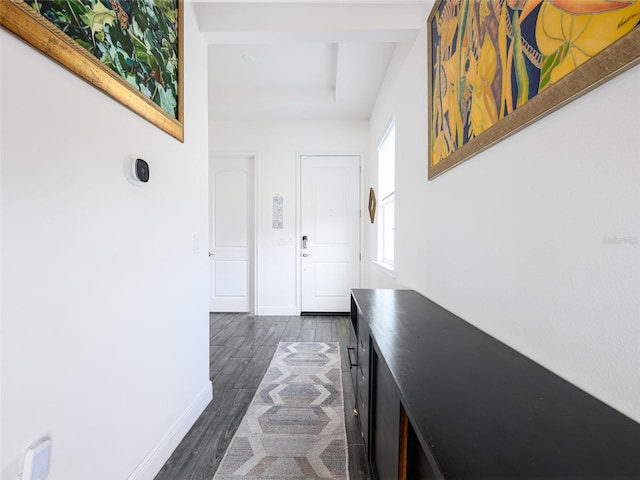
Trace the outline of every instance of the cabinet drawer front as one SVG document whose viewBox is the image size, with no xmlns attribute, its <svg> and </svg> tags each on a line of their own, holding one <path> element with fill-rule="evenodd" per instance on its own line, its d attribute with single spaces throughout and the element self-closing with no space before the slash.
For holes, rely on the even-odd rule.
<svg viewBox="0 0 640 480">
<path fill-rule="evenodd" d="M 359 389 L 357 396 L 357 406 L 359 415 L 359 419 L 361 427 L 365 448 L 369 449 L 369 414 L 368 391 L 367 386 L 362 387 L 364 388 Z"/>
<path fill-rule="evenodd" d="M 357 374 L 357 386 L 359 398 L 361 398 L 364 404 L 368 407 L 369 401 L 369 380 L 368 369 L 366 370 L 359 366 L 358 365 Z"/>
<path fill-rule="evenodd" d="M 369 333 L 368 329 L 363 329 L 364 331 L 358 337 L 358 356 L 366 356 L 368 359 L 369 347 Z"/>
<path fill-rule="evenodd" d="M 354 367 L 350 369 L 350 375 L 354 391 L 354 395 L 356 394 L 358 386 L 358 379 L 359 369 L 356 367 Z M 357 400 L 357 397 L 356 399 L 353 400 Z"/>
<path fill-rule="evenodd" d="M 358 352 L 357 361 L 359 368 L 361 368 L 365 381 L 369 382 L 368 374 L 369 376 L 370 350 L 370 331 L 368 326 L 364 320 L 359 320 L 359 328 L 357 340 L 357 348 Z"/>
</svg>

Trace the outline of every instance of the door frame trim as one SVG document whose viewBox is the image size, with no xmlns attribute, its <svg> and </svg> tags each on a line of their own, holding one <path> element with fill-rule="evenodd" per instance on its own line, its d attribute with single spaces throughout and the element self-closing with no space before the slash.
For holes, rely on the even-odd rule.
<svg viewBox="0 0 640 480">
<path fill-rule="evenodd" d="M 252 256 L 251 262 L 251 287 L 252 289 L 250 301 L 251 314 L 255 315 L 257 311 L 258 287 L 258 210 L 259 184 L 258 180 L 259 174 L 259 154 L 255 151 L 210 151 L 208 157 L 208 224 L 208 243 L 209 253 L 212 246 L 212 235 L 211 214 L 210 210 L 212 203 L 211 197 L 212 193 L 213 170 L 212 165 L 214 157 L 236 157 L 251 158 L 253 162 L 253 185 L 254 189 L 253 200 L 253 221 L 252 226 L 253 230 L 251 238 L 252 244 L 250 251 Z M 209 290 L 211 293 L 211 284 Z"/>
<path fill-rule="evenodd" d="M 363 198 L 363 191 L 365 156 L 364 152 L 316 152 L 312 151 L 310 152 L 296 152 L 295 172 L 296 184 L 296 203 L 295 254 L 296 276 L 295 280 L 296 290 L 296 315 L 301 316 L 302 296 L 302 288 L 301 284 L 302 278 L 301 246 L 302 226 L 302 194 L 301 190 L 302 176 L 301 163 L 303 158 L 310 157 L 359 157 L 359 177 L 358 196 L 359 200 L 358 204 L 360 215 L 359 227 L 358 232 L 359 238 L 358 242 L 359 250 L 359 287 L 362 287 L 363 271 L 363 216 L 362 212 L 364 203 Z"/>
</svg>

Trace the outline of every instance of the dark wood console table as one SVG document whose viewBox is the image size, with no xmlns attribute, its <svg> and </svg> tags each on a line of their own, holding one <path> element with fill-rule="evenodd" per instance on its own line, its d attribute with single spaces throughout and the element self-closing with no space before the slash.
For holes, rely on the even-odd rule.
<svg viewBox="0 0 640 480">
<path fill-rule="evenodd" d="M 352 337 L 349 350 L 357 407 L 372 474 L 377 479 L 546 479 L 640 479 L 640 425 L 414 291 L 406 290 L 357 290 L 352 291 Z"/>
</svg>

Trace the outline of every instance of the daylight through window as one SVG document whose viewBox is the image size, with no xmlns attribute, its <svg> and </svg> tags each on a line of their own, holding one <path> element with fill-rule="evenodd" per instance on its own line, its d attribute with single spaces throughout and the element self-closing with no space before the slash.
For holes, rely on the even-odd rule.
<svg viewBox="0 0 640 480">
<path fill-rule="evenodd" d="M 378 250 L 378 261 L 384 265 L 392 268 L 395 263 L 395 125 L 392 123 L 385 134 L 378 148 L 378 179 L 379 205 Z"/>
</svg>

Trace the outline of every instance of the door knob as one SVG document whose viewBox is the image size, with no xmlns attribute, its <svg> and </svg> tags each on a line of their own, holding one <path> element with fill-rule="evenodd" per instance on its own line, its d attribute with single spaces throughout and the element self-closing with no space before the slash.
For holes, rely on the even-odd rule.
<svg viewBox="0 0 640 480">
<path fill-rule="evenodd" d="M 306 253 L 302 253 L 302 257 L 307 257 L 311 255 L 312 254 L 308 253 L 304 252 Z"/>
<path fill-rule="evenodd" d="M 209 257 L 214 256 L 214 254 L 209 252 L 208 256 L 209 254 Z"/>
</svg>

